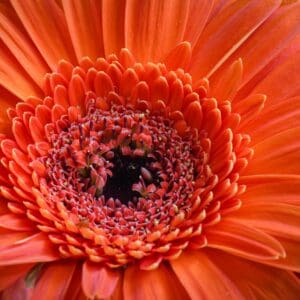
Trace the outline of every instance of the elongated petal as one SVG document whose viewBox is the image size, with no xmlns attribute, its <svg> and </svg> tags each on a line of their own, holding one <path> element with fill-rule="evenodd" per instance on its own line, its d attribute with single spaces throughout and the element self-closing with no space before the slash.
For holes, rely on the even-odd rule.
<svg viewBox="0 0 300 300">
<path fill-rule="evenodd" d="M 28 33 L 42 55 L 52 70 L 56 68 L 57 64 L 62 58 L 72 62 L 75 60 L 71 42 L 63 12 L 55 1 L 19 1 L 13 0 L 12 4 Z"/>
<path fill-rule="evenodd" d="M 126 2 L 125 39 L 125 46 L 131 50 L 139 60 L 143 62 L 150 61 L 156 62 L 166 56 L 169 51 L 181 41 L 183 36 L 188 13 L 188 2 L 179 0 L 169 1 L 162 1 L 158 0 L 148 1 L 130 0 Z"/>
<path fill-rule="evenodd" d="M 251 138 L 253 142 L 253 144 L 257 144 L 270 137 L 292 128 L 300 127 L 300 97 L 292 97 L 279 102 L 269 106 L 261 111 L 261 113 L 254 119 L 246 124 L 242 128 L 251 134 Z"/>
<path fill-rule="evenodd" d="M 274 135 L 269 137 L 255 145 L 253 147 L 255 154 L 253 158 L 250 162 L 245 174 L 249 175 L 256 174 L 262 174 L 270 172 L 274 173 L 283 174 L 300 174 L 300 141 L 299 143 L 300 135 L 300 127 L 299 127 L 286 130 Z"/>
<path fill-rule="evenodd" d="M 300 34 L 297 34 L 287 46 L 283 48 L 281 52 L 276 56 L 265 66 L 255 75 L 241 88 L 239 90 L 234 100 L 239 100 L 247 96 L 252 93 L 256 86 L 257 86 L 269 76 L 269 74 L 273 73 L 275 69 L 284 64 L 292 57 L 297 56 L 300 50 Z M 270 101 L 270 105 L 274 104 Z"/>
<path fill-rule="evenodd" d="M 268 259 L 272 260 L 285 255 L 283 247 L 280 244 L 276 239 L 260 230 L 255 229 L 254 227 L 248 226 L 240 222 L 226 218 L 217 225 L 210 227 L 205 231 L 208 242 L 208 246 L 230 252 L 230 253 L 250 259 L 258 261 L 264 259 Z"/>
<path fill-rule="evenodd" d="M 0 267 L 0 291 L 4 289 L 15 282 L 17 279 L 23 276 L 32 268 L 33 264 L 26 264 L 22 265 L 10 266 Z"/>
<path fill-rule="evenodd" d="M 240 180 L 241 184 L 247 184 L 247 190 L 244 194 L 240 196 L 242 201 L 248 202 L 259 203 L 283 203 L 299 205 L 300 204 L 300 200 L 299 196 L 300 192 L 300 175 L 287 175 L 265 174 L 259 175 L 241 176 Z"/>
<path fill-rule="evenodd" d="M 147 300 L 156 299 L 164 299 L 168 300 L 183 299 L 188 299 L 185 291 L 180 284 L 177 279 L 175 275 L 172 271 L 163 265 L 158 268 L 154 270 L 148 271 L 144 271 L 140 270 L 138 266 L 134 265 L 127 268 L 125 272 L 124 283 L 123 292 L 124 290 L 124 300 L 134 300 L 143 299 Z"/>
<path fill-rule="evenodd" d="M 299 52 L 289 58 L 283 63 L 278 66 L 259 83 L 254 89 L 252 93 L 263 93 L 267 95 L 268 99 L 267 105 L 271 105 L 286 98 L 297 95 L 300 91 L 299 80 L 299 73 L 298 73 L 300 66 L 300 52 Z"/>
<path fill-rule="evenodd" d="M 19 98 L 19 99 L 24 100 L 30 96 L 38 96 L 42 94 L 41 88 L 39 88 L 25 71 L 8 49 L 3 43 L 4 42 L 0 41 L 0 84 L 5 88 L 12 94 Z M 16 81 L 18 83 L 16 86 Z"/>
<path fill-rule="evenodd" d="M 117 285 L 113 293 L 109 299 L 110 300 L 123 300 L 124 298 L 123 288 L 124 282 L 124 272 L 122 272 L 117 284 Z"/>
<path fill-rule="evenodd" d="M 12 230 L 19 231 L 32 231 L 36 228 L 35 227 L 31 221 L 26 218 L 18 216 L 18 215 L 11 213 L 7 214 L 0 215 L 0 227 L 5 228 Z"/>
<path fill-rule="evenodd" d="M 242 297 L 241 293 L 235 285 L 218 267 L 205 253 L 204 251 L 199 251 L 197 252 L 189 252 L 182 254 L 178 260 L 171 261 L 171 265 L 178 278 L 192 299 L 218 299 L 222 295 L 226 295 L 230 299 L 241 299 Z"/>
<path fill-rule="evenodd" d="M 99 298 L 107 298 L 111 296 L 115 289 L 120 276 L 119 272 L 100 265 L 96 264 L 86 261 L 83 265 L 82 276 L 82 284 L 83 290 L 86 296 L 90 298 L 98 297 Z"/>
<path fill-rule="evenodd" d="M 59 257 L 56 252 L 53 248 L 53 245 L 43 233 L 38 233 L 20 241 L 14 245 L 3 248 L 0 249 L 0 266 L 3 266 L 15 264 L 22 264 L 27 263 L 42 262 L 53 261 L 59 259 Z"/>
<path fill-rule="evenodd" d="M 0 228 L 0 249 L 4 249 L 4 248 L 12 246 L 15 243 L 26 238 L 27 238 L 33 234 L 30 232 L 18 232 L 10 230 L 6 228 Z"/>
<path fill-rule="evenodd" d="M 235 50 L 243 44 L 246 40 L 274 11 L 279 6 L 280 1 L 276 0 L 272 1 L 262 2 L 258 0 L 252 1 L 248 1 L 238 0 L 228 7 L 220 14 L 214 18 L 206 28 L 200 37 L 194 49 L 193 64 L 191 67 L 190 71 L 193 76 L 197 78 L 205 76 L 209 76 L 214 73 Z"/>
<path fill-rule="evenodd" d="M 36 84 L 41 87 L 44 75 L 50 70 L 43 59 L 26 33 L 18 19 L 12 8 L 6 4 L 0 3 L 0 37 L 5 44 L 10 50 L 14 56 L 32 79 L 33 79 Z"/>
<path fill-rule="evenodd" d="M 185 41 L 189 41 L 193 47 L 201 34 L 205 26 L 209 16 L 213 7 L 213 2 L 215 1 L 205 0 L 200 1 L 196 0 L 190 0 L 189 8 L 189 12 L 186 26 L 183 39 Z"/>
<path fill-rule="evenodd" d="M 190 43 L 186 42 L 182 42 L 184 43 L 181 43 L 170 52 L 167 57 L 165 61 L 166 66 L 171 70 L 175 70 L 179 68 L 185 69 L 189 66 L 191 59 L 191 47 Z"/>
<path fill-rule="evenodd" d="M 300 258 L 299 253 L 300 249 L 300 245 L 299 241 L 297 241 L 283 237 L 276 237 L 280 243 L 281 243 L 284 248 L 286 253 L 286 257 L 277 259 L 278 260 L 270 261 L 265 261 L 262 263 L 269 265 L 279 268 L 288 270 L 296 272 L 300 272 Z"/>
<path fill-rule="evenodd" d="M 93 60 L 103 56 L 102 33 L 101 18 L 101 14 L 100 5 L 97 5 L 97 2 L 91 0 L 81 1 L 64 0 L 63 3 L 64 10 L 69 30 L 76 54 L 78 60 L 84 56 L 87 56 Z"/>
<path fill-rule="evenodd" d="M 299 21 L 300 15 L 300 3 L 294 3 L 296 4 L 286 6 L 280 9 L 275 13 L 259 28 L 253 34 L 228 60 L 212 77 L 212 81 L 221 77 L 223 72 L 228 68 L 232 62 L 240 57 L 243 59 L 244 67 L 244 76 L 240 88 L 243 86 L 260 71 L 289 44 L 300 31 L 300 25 Z"/>
<path fill-rule="evenodd" d="M 241 259 L 237 257 L 226 254 L 219 251 L 214 251 L 208 250 L 207 254 L 212 261 L 222 270 L 229 279 L 233 281 L 242 293 L 243 297 L 246 299 L 286 299 L 297 300 L 300 293 L 300 288 L 299 281 L 296 276 L 286 271 L 266 266 Z"/>
<path fill-rule="evenodd" d="M 55 300 L 64 299 L 73 275 L 76 266 L 76 262 L 63 262 L 62 261 L 58 262 L 52 263 L 47 266 L 45 266 L 40 277 L 39 278 L 37 283 L 34 289 L 32 297 L 33 300 L 40 300 L 41 296 L 47 299 L 51 299 Z"/>
<path fill-rule="evenodd" d="M 120 49 L 124 47 L 125 43 L 125 32 L 124 34 L 125 26 L 125 8 L 126 0 L 113 1 L 105 0 L 102 3 L 102 15 L 103 37 L 103 42 L 105 54 L 107 56 L 113 53 L 119 53 Z"/>
<path fill-rule="evenodd" d="M 15 300 L 31 300 L 32 298 L 32 289 L 27 287 L 25 283 L 24 276 L 17 280 L 17 281 L 7 288 L 5 289 L 1 295 L 1 299 L 6 300 L 14 299 Z"/>
<path fill-rule="evenodd" d="M 7 90 L 1 87 L 0 92 L 0 129 L 1 133 L 5 134 L 10 137 L 12 133 L 11 128 L 11 122 L 8 117 L 7 113 L 7 109 L 11 107 L 14 107 L 15 105 L 19 100 L 15 95 L 11 93 Z"/>
<path fill-rule="evenodd" d="M 226 70 L 215 84 L 216 85 L 212 85 L 211 91 L 211 95 L 220 101 L 225 100 L 230 100 L 235 94 L 238 89 L 239 86 L 242 78 L 243 72 L 243 63 L 241 59 L 239 59 L 236 61 Z"/>
<path fill-rule="evenodd" d="M 296 240 L 300 241 L 300 208 L 299 206 L 282 203 L 244 203 L 241 209 L 233 215 L 233 219 L 244 224 L 258 228 L 273 235 L 287 238 Z"/>
</svg>

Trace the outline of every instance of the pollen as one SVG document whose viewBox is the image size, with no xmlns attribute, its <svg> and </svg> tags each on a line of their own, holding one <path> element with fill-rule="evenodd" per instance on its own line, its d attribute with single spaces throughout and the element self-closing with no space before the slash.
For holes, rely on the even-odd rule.
<svg viewBox="0 0 300 300">
<path fill-rule="evenodd" d="M 196 132 L 190 129 L 183 136 L 179 136 L 174 126 L 174 121 L 167 119 L 164 115 L 144 113 L 119 105 L 114 105 L 108 110 L 97 109 L 92 100 L 86 116 L 75 122 L 66 122 L 62 131 L 51 136 L 51 149 L 46 156 L 38 158 L 38 162 L 46 166 L 45 171 L 45 187 L 44 196 L 54 208 L 60 202 L 73 220 L 77 220 L 78 225 L 83 220 L 88 221 L 89 227 L 103 230 L 108 238 L 112 239 L 118 235 L 142 239 L 146 237 L 147 232 L 152 231 L 161 226 L 167 226 L 175 215 L 190 209 L 192 204 L 189 197 L 194 191 L 193 183 L 204 161 L 204 155 Z"/>
</svg>

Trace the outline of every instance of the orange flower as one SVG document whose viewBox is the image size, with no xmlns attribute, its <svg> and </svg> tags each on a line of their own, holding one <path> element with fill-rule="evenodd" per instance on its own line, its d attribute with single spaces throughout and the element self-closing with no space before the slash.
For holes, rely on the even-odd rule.
<svg viewBox="0 0 300 300">
<path fill-rule="evenodd" d="M 222 0 L 126 0 L 30 1 L 13 0 L 0 2 L 0 163 L 0 299 L 290 299 L 299 299 L 300 282 L 293 272 L 300 272 L 300 100 L 299 95 L 300 39 L 300 3 L 296 1 Z"/>
</svg>

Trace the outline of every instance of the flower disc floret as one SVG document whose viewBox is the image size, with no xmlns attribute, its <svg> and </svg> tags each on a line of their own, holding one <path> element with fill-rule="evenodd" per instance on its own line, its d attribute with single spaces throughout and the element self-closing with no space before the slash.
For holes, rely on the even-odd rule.
<svg viewBox="0 0 300 300">
<path fill-rule="evenodd" d="M 100 58 L 95 62 L 85 57 L 76 67 L 65 61 L 60 61 L 57 72 L 46 75 L 44 84 L 45 98 L 29 97 L 26 102 L 17 104 L 15 109 L 10 109 L 8 113 L 12 121 L 13 139 L 2 138 L 1 144 L 3 164 L 9 172 L 9 180 L 16 187 L 1 186 L 2 195 L 8 199 L 10 211 L 25 215 L 53 242 L 61 256 L 85 258 L 113 267 L 120 267 L 138 260 L 142 269 L 154 269 L 165 259 L 175 259 L 186 249 L 197 249 L 207 245 L 205 230 L 220 221 L 221 216 L 239 208 L 241 204 L 239 196 L 246 188 L 239 184 L 239 175 L 253 154 L 248 146 L 250 139 L 248 135 L 236 131 L 241 117 L 232 111 L 231 103 L 226 100 L 218 102 L 207 96 L 208 80 L 193 83 L 190 75 L 181 69 L 168 70 L 164 64 L 138 64 L 128 50 L 123 49 L 119 56 L 111 55 L 106 59 Z"/>
</svg>

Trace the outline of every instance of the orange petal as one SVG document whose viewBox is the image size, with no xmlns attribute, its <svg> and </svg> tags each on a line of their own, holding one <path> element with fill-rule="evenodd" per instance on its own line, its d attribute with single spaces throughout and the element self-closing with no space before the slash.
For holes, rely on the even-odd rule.
<svg viewBox="0 0 300 300">
<path fill-rule="evenodd" d="M 262 94 L 252 94 L 249 96 L 239 101 L 233 101 L 233 107 L 234 111 L 238 113 L 241 117 L 241 126 L 247 127 L 247 124 L 251 121 L 256 118 L 263 109 L 267 98 L 266 95 Z M 248 132 L 248 130 L 245 131 Z"/>
<path fill-rule="evenodd" d="M 245 126 L 241 127 L 241 131 L 246 131 L 250 133 L 254 145 L 264 140 L 269 137 L 289 129 L 291 128 L 300 127 L 300 97 L 293 97 L 279 102 L 262 110 L 262 112 L 251 121 L 246 124 Z"/>
<path fill-rule="evenodd" d="M 123 294 L 123 284 L 124 280 L 123 280 L 124 278 L 123 273 L 125 272 L 122 272 L 122 273 L 119 280 L 118 281 L 117 285 L 113 293 L 109 299 L 110 300 L 122 300 L 124 299 Z"/>
<path fill-rule="evenodd" d="M 0 215 L 0 227 L 5 228 L 12 230 L 21 231 L 31 231 L 35 229 L 35 227 L 31 221 L 26 218 L 17 215 L 15 214 L 10 213 L 6 214 Z"/>
<path fill-rule="evenodd" d="M 32 294 L 32 290 L 31 288 L 27 288 L 25 281 L 25 279 L 21 277 L 20 279 L 19 279 L 9 287 L 4 290 L 1 294 L 1 299 L 6 300 L 16 299 L 17 300 L 21 299 L 22 300 L 31 300 Z"/>
<path fill-rule="evenodd" d="M 271 136 L 260 142 L 253 147 L 254 151 L 254 156 L 252 160 L 251 159 L 244 175 L 261 174 L 271 173 L 276 174 L 300 174 L 300 127 L 296 128 L 292 128 Z"/>
<path fill-rule="evenodd" d="M 14 95 L 20 99 L 23 100 L 30 96 L 38 96 L 42 94 L 42 91 L 34 82 L 29 76 L 3 43 L 4 42 L 0 41 L 0 84 Z"/>
<path fill-rule="evenodd" d="M 237 221 L 262 230 L 272 235 L 289 238 L 289 239 L 300 240 L 300 208 L 299 206 L 282 203 L 247 203 L 247 202 L 242 205 L 241 209 L 236 212 L 231 218 L 237 219 Z"/>
<path fill-rule="evenodd" d="M 126 4 L 125 39 L 125 46 L 142 62 L 147 62 L 149 61 L 156 62 L 163 58 L 182 40 L 189 10 L 188 1 L 177 0 L 171 1 L 165 1 L 155 0 L 151 1 L 129 0 Z"/>
<path fill-rule="evenodd" d="M 241 259 L 237 257 L 226 254 L 219 251 L 211 250 L 205 252 L 209 257 L 222 271 L 229 279 L 233 281 L 242 294 L 244 299 L 285 299 L 298 300 L 300 293 L 300 288 L 299 281 L 294 274 L 280 269 L 269 267 L 256 263 Z"/>
<path fill-rule="evenodd" d="M 116 1 L 102 1 L 102 15 L 103 37 L 103 41 L 106 58 L 110 54 L 115 53 L 119 53 L 120 49 L 124 47 L 125 42 L 124 41 L 124 32 L 125 10 L 125 4 L 126 4 L 125 0 L 120 0 Z"/>
<path fill-rule="evenodd" d="M 279 66 L 285 64 L 287 60 L 291 57 L 297 56 L 297 53 L 299 53 L 300 47 L 300 35 L 298 34 L 293 40 L 289 42 L 287 46 L 265 66 L 255 75 L 239 90 L 235 98 L 237 99 L 241 99 L 249 95 L 260 82 L 264 81 L 267 76 L 271 73 Z M 271 106 L 274 103 L 270 102 Z"/>
<path fill-rule="evenodd" d="M 226 68 L 237 58 L 242 57 L 244 65 L 244 74 L 241 86 L 243 86 L 269 63 L 274 58 L 286 47 L 299 32 L 300 4 L 300 2 L 281 8 L 264 23 L 233 55 L 216 73 L 213 77 L 220 77 Z"/>
<path fill-rule="evenodd" d="M 231 4 L 231 3 L 236 0 L 214 0 L 213 3 L 210 15 L 209 14 L 208 22 L 209 22 L 225 8 Z"/>
<path fill-rule="evenodd" d="M 87 299 L 83 292 L 81 283 L 82 279 L 82 264 L 77 264 L 77 265 L 73 273 L 73 275 L 71 281 L 70 281 L 68 290 L 65 296 L 65 299 L 72 300 L 85 300 Z"/>
<path fill-rule="evenodd" d="M 4 249 L 13 245 L 19 241 L 23 240 L 23 239 L 27 238 L 32 235 L 32 233 L 24 232 L 17 232 L 10 230 L 6 228 L 0 228 L 0 249 Z"/>
<path fill-rule="evenodd" d="M 43 269 L 42 274 L 39 278 L 35 287 L 33 291 L 32 300 L 37 300 L 41 299 L 41 296 L 46 299 L 65 299 L 65 296 L 68 289 L 76 266 L 76 262 L 72 261 L 68 262 L 59 261 L 54 263 L 49 264 Z"/>
<path fill-rule="evenodd" d="M 191 59 L 191 47 L 190 43 L 186 42 L 182 42 L 177 46 L 170 52 L 165 60 L 166 67 L 170 70 L 175 70 L 179 68 L 185 69 L 189 66 Z"/>
<path fill-rule="evenodd" d="M 219 299 L 221 295 L 225 295 L 229 299 L 242 299 L 240 292 L 233 282 L 231 281 L 205 253 L 204 251 L 193 252 L 187 252 L 182 254 L 178 259 L 171 261 L 171 265 L 178 278 L 192 299 Z"/>
<path fill-rule="evenodd" d="M 157 268 L 150 271 L 141 271 L 137 265 L 129 266 L 125 271 L 124 284 L 123 288 L 124 296 L 124 300 L 137 300 L 142 299 L 146 300 L 157 299 L 173 300 L 188 299 L 188 295 L 179 282 L 175 275 L 169 267 L 162 264 Z"/>
<path fill-rule="evenodd" d="M 208 228 L 204 231 L 207 238 L 209 247 L 220 249 L 231 253 L 235 255 L 244 257 L 248 259 L 257 261 L 264 260 L 272 260 L 285 255 L 284 250 L 278 241 L 269 235 L 260 230 L 245 225 L 241 222 L 227 218 L 216 225 Z"/>
<path fill-rule="evenodd" d="M 102 33 L 101 18 L 101 14 L 100 5 L 97 5 L 97 2 L 93 1 L 81 1 L 63 0 L 63 6 L 66 17 L 66 19 L 76 55 L 78 60 L 84 56 L 87 56 L 93 60 L 95 60 L 99 57 L 103 57 Z"/>
<path fill-rule="evenodd" d="M 33 264 L 24 264 L 26 265 L 22 265 L 10 266 L 0 267 L 0 291 L 3 290 L 13 283 L 19 278 L 23 276 L 32 268 Z"/>
<path fill-rule="evenodd" d="M 284 269 L 296 272 L 300 272 L 300 258 L 299 253 L 300 249 L 300 245 L 299 241 L 297 241 L 282 237 L 277 237 L 278 241 L 281 243 L 284 248 L 286 253 L 286 257 L 284 258 L 280 258 L 276 260 L 272 261 L 265 261 L 262 263 L 266 264 L 282 269 Z"/>
<path fill-rule="evenodd" d="M 0 8 L 0 37 L 4 43 L 10 50 L 14 56 L 38 86 L 42 87 L 43 77 L 49 70 L 46 64 L 34 46 L 32 42 L 22 27 L 22 26 L 12 8 L 6 4 L 1 3 Z"/>
<path fill-rule="evenodd" d="M 49 241 L 47 236 L 42 233 L 38 233 L 15 243 L 14 245 L 3 248 L 0 249 L 0 266 L 4 266 L 8 265 L 38 262 L 45 262 L 60 259 L 56 252 L 53 248 L 53 244 Z"/>
<path fill-rule="evenodd" d="M 109 268 L 98 265 L 88 261 L 83 264 L 82 275 L 82 287 L 84 292 L 87 297 L 92 298 L 107 298 L 111 296 L 115 289 L 120 276 L 120 273 Z"/>
<path fill-rule="evenodd" d="M 194 50 L 193 65 L 191 66 L 190 73 L 196 78 L 211 76 L 226 60 L 237 48 L 241 46 L 250 35 L 269 17 L 279 5 L 280 1 L 276 0 L 266 1 L 263 6 L 260 0 L 249 1 L 239 0 L 234 2 L 213 19 L 205 29 L 196 44 Z"/>
<path fill-rule="evenodd" d="M 65 59 L 71 62 L 75 62 L 75 56 L 73 50 L 71 41 L 65 19 L 62 11 L 55 1 L 30 1 L 28 2 L 12 0 L 11 2 L 19 17 L 28 33 L 38 49 L 52 70 L 55 70 L 60 59 Z"/>
<path fill-rule="evenodd" d="M 214 2 L 215 1 L 208 0 L 204 0 L 200 1 L 196 0 L 190 0 L 188 17 L 187 22 L 185 29 L 183 40 L 191 43 L 191 44 L 193 48 L 195 44 L 201 34 L 211 12 Z"/>
<path fill-rule="evenodd" d="M 1 216 L 5 214 L 10 213 L 10 211 L 7 206 L 7 203 L 4 201 L 0 201 L 0 219 L 1 217 Z"/>
<path fill-rule="evenodd" d="M 200 103 L 197 101 L 192 101 L 187 107 L 184 113 L 185 119 L 190 126 L 199 130 L 200 130 L 202 122 L 203 116 L 203 114 Z"/>
<path fill-rule="evenodd" d="M 283 99 L 296 95 L 300 91 L 299 80 L 300 56 L 300 52 L 299 52 L 289 58 L 283 63 L 278 66 L 259 83 L 251 93 L 263 93 L 267 95 L 268 99 L 267 105 L 272 105 L 275 103 L 277 103 Z"/>
<path fill-rule="evenodd" d="M 11 122 L 8 117 L 7 113 L 7 109 L 15 106 L 19 99 L 5 89 L 1 88 L 3 89 L 0 89 L 0 132 L 9 136 L 11 136 L 12 132 L 11 131 Z"/>
<path fill-rule="evenodd" d="M 224 100 L 228 100 L 232 99 L 236 92 L 240 84 L 242 78 L 243 72 L 243 63 L 242 59 L 239 59 L 233 63 L 232 64 L 222 75 L 219 80 L 215 83 L 210 82 L 211 88 L 211 95 L 220 101 Z"/>
<path fill-rule="evenodd" d="M 240 197 L 243 202 L 256 203 L 285 203 L 295 205 L 300 205 L 299 193 L 300 194 L 300 175 L 282 175 L 264 174 L 259 175 L 241 176 L 240 181 L 241 184 L 246 184 L 247 188 L 246 192 L 240 196 Z"/>
<path fill-rule="evenodd" d="M 69 85 L 68 93 L 69 95 L 69 102 L 71 106 L 73 106 L 80 107 L 83 112 L 84 110 L 84 102 L 86 93 L 85 92 L 85 85 L 82 78 L 78 75 L 74 75 L 71 79 Z"/>
</svg>

